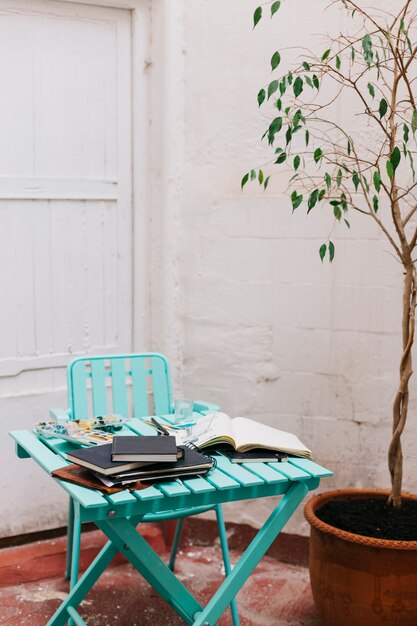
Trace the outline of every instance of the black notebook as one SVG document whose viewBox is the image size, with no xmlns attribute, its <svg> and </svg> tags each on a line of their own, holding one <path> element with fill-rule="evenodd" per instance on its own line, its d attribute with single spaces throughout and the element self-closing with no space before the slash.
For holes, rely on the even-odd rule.
<svg viewBox="0 0 417 626">
<path fill-rule="evenodd" d="M 283 462 L 288 460 L 287 453 L 259 448 L 246 451 L 247 452 L 238 452 L 233 449 L 224 451 L 233 463 L 238 463 L 261 462 L 267 463 L 272 462 Z"/>
<path fill-rule="evenodd" d="M 167 435 L 161 436 L 114 436 L 112 442 L 112 461 L 135 461 L 158 462 L 175 462 L 177 459 L 177 449 L 175 436 Z"/>
<path fill-rule="evenodd" d="M 187 474 L 205 472 L 213 467 L 213 460 L 207 455 L 203 454 L 192 448 L 180 446 L 179 448 L 183 453 L 183 457 L 172 463 L 162 463 L 148 464 L 134 470 L 128 471 L 119 471 L 111 476 L 112 480 L 117 481 L 130 480 L 134 479 L 141 480 L 151 479 L 153 477 L 169 477 L 175 475 L 176 477 Z"/>
<path fill-rule="evenodd" d="M 87 468 L 105 475 L 111 475 L 118 472 L 134 469 L 149 464 L 148 462 L 128 462 L 124 461 L 120 462 L 116 462 L 112 461 L 111 454 L 112 443 L 99 445 L 86 448 L 81 448 L 67 453 L 67 459 L 73 463 Z"/>
</svg>

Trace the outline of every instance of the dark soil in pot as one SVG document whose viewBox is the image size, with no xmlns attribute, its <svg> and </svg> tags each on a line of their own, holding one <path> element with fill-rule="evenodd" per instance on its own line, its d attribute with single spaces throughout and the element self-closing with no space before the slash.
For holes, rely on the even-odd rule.
<svg viewBox="0 0 417 626">
<path fill-rule="evenodd" d="M 348 498 L 341 500 L 330 500 L 314 512 L 319 519 L 332 526 L 355 534 L 383 539 L 387 539 L 407 541 L 417 541 L 417 501 L 403 501 L 401 509 L 397 510 L 387 504 L 386 499 L 376 498 Z"/>
</svg>

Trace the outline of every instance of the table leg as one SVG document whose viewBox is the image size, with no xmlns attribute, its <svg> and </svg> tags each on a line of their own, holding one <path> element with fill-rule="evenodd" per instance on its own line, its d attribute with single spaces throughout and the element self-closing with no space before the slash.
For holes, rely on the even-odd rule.
<svg viewBox="0 0 417 626">
<path fill-rule="evenodd" d="M 204 609 L 137 531 L 136 527 L 142 516 L 96 521 L 97 525 L 110 540 L 91 564 L 46 626 L 63 626 L 68 619 L 68 607 L 72 607 L 70 611 L 73 620 L 76 613 L 73 609 L 79 605 L 118 551 L 122 552 L 132 564 L 152 586 L 174 609 L 186 623 L 195 626 L 215 626 L 216 622 L 239 591 L 277 536 L 299 505 L 309 489 L 304 483 L 294 482 L 264 524 L 227 577 Z M 81 617 L 79 623 L 83 623 Z"/>
<path fill-rule="evenodd" d="M 284 526 L 302 501 L 308 491 L 308 487 L 303 483 L 295 481 L 283 497 L 250 544 L 225 580 L 203 610 L 195 616 L 194 626 L 213 626 L 239 591 Z"/>
<path fill-rule="evenodd" d="M 124 518 L 110 520 L 96 522 L 99 527 L 119 550 L 152 586 L 174 609 L 186 623 L 193 624 L 195 612 L 202 611 L 202 607 L 164 562 L 136 530 L 135 523 Z"/>
<path fill-rule="evenodd" d="M 68 596 L 45 626 L 63 626 L 69 619 L 68 607 L 76 608 L 81 602 L 87 594 L 118 551 L 116 547 L 109 541 L 94 560 L 76 584 L 70 591 Z M 73 614 L 71 617 L 75 619 Z M 78 623 L 83 623 L 82 620 Z"/>
</svg>

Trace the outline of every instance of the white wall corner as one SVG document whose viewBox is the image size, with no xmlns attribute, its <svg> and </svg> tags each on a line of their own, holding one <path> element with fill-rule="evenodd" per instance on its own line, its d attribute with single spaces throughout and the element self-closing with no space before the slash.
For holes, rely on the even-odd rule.
<svg viewBox="0 0 417 626">
<path fill-rule="evenodd" d="M 183 197 L 186 123 L 185 116 L 185 77 L 186 57 L 184 49 L 184 2 L 180 0 L 173 2 L 164 0 L 152 4 L 152 76 L 151 99 L 151 188 L 150 197 L 151 215 L 150 298 L 151 302 L 150 323 L 151 348 L 166 353 L 170 360 L 174 377 L 174 389 L 181 385 L 180 375 L 183 358 L 183 288 L 180 276 L 180 260 L 182 244 L 182 213 Z"/>
</svg>

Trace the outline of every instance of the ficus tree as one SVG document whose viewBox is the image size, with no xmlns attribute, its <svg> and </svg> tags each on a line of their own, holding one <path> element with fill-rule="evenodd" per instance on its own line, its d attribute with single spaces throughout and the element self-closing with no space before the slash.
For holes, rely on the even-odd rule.
<svg viewBox="0 0 417 626">
<path fill-rule="evenodd" d="M 392 409 L 392 437 L 388 452 L 388 463 L 392 486 L 389 503 L 400 509 L 403 468 L 401 440 L 409 409 L 409 384 L 412 373 L 412 347 L 414 342 L 416 297 L 417 183 L 414 162 L 417 146 L 417 104 L 414 89 L 417 73 L 417 0 L 399 0 L 396 14 L 380 8 L 365 8 L 360 0 L 331 0 L 329 8 L 346 12 L 346 30 L 330 40 L 318 55 L 300 45 L 300 56 L 296 63 L 282 72 L 284 53 L 278 49 L 271 56 L 272 80 L 260 90 L 257 96 L 259 107 L 267 110 L 268 120 L 263 139 L 272 151 L 270 163 L 245 174 L 241 182 L 242 189 L 250 180 L 266 188 L 276 168 L 287 168 L 289 181 L 289 194 L 293 212 L 305 209 L 312 219 L 317 211 L 330 211 L 332 221 L 344 228 L 350 228 L 349 215 L 354 211 L 371 220 L 383 232 L 403 270 L 402 313 L 402 354 L 399 366 L 399 382 Z M 272 0 L 256 8 L 253 17 L 255 28 L 264 17 L 278 16 L 286 0 Z M 335 244 L 328 237 L 318 250 L 321 260 L 334 260 Z M 340 116 L 341 105 L 348 94 L 351 110 Z M 368 129 L 369 141 L 363 141 L 363 127 Z"/>
</svg>

